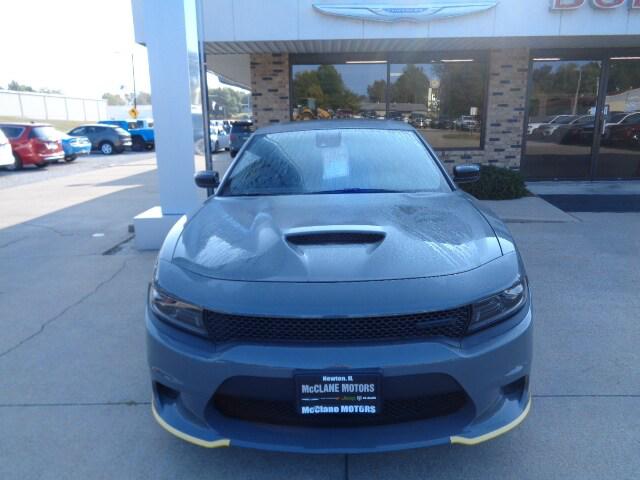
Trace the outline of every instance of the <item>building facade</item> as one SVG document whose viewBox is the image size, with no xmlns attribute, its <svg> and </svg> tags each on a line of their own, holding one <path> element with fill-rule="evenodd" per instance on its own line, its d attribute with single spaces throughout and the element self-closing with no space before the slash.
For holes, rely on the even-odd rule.
<svg viewBox="0 0 640 480">
<path fill-rule="evenodd" d="M 411 123 L 434 146 L 444 164 L 479 163 L 519 170 L 529 179 L 615 179 L 640 178 L 640 0 L 399 0 L 386 2 L 318 0 L 201 0 L 169 0 L 154 8 L 144 6 L 152 0 L 133 0 L 137 42 L 148 45 L 156 126 L 162 125 L 155 103 L 175 102 L 176 92 L 183 88 L 182 99 L 193 93 L 194 82 L 185 75 L 181 84 L 156 81 L 181 61 L 176 56 L 195 58 L 184 37 L 194 30 L 200 31 L 201 60 L 213 71 L 237 85 L 250 88 L 253 119 L 258 126 L 276 122 L 329 118 L 387 118 Z M 163 152 L 159 144 L 158 155 L 161 170 Z M 167 89 L 167 95 L 158 95 L 156 89 Z"/>
</svg>

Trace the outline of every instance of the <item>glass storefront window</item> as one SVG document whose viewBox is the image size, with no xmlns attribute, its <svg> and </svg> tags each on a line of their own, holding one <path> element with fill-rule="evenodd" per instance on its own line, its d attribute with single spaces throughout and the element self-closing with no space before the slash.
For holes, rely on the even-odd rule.
<svg viewBox="0 0 640 480">
<path fill-rule="evenodd" d="M 634 58 L 611 59 L 609 69 L 605 102 L 606 120 L 602 130 L 601 144 L 596 167 L 596 177 L 603 178 L 640 178 L 640 59 Z"/>
<path fill-rule="evenodd" d="M 480 148 L 485 91 L 486 91 L 485 75 L 486 69 L 482 63 L 470 59 L 465 60 L 445 62 L 390 64 L 390 93 L 389 118 L 400 120 L 410 123 L 420 132 L 435 149 L 457 149 Z"/>
<path fill-rule="evenodd" d="M 601 66 L 601 62 L 594 60 L 541 60 L 533 62 L 532 77 L 529 99 L 529 116 L 526 135 L 526 149 L 522 164 L 522 170 L 526 177 L 539 179 L 550 178 L 588 178 L 590 174 L 591 158 Z"/>
<path fill-rule="evenodd" d="M 482 136 L 487 76 L 486 63 L 475 58 L 427 61 L 423 59 L 419 62 L 388 63 L 381 60 L 346 61 L 341 63 L 292 64 L 292 109 L 291 116 L 293 120 L 363 118 L 376 119 L 390 119 L 411 123 L 429 142 L 435 149 L 480 149 L 482 145 Z"/>
<path fill-rule="evenodd" d="M 292 120 L 363 118 L 384 118 L 386 109 L 385 97 L 386 79 L 386 62 L 380 63 L 302 65 L 293 65 L 292 70 L 292 81 L 293 99 Z"/>
</svg>

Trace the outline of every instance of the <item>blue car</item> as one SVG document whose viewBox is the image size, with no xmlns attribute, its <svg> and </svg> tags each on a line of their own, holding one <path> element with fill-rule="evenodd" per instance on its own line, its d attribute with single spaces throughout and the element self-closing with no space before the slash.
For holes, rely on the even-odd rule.
<svg viewBox="0 0 640 480">
<path fill-rule="evenodd" d="M 146 311 L 147 355 L 153 390 L 152 411 L 160 425 L 178 437 L 205 447 L 231 446 L 305 453 L 351 453 L 389 451 L 445 444 L 473 445 L 496 437 L 519 425 L 529 413 L 532 352 L 532 311 L 527 276 L 520 254 L 505 224 L 456 185 L 479 179 L 478 165 L 456 165 L 451 179 L 430 146 L 412 126 L 398 121 L 332 120 L 271 125 L 257 130 L 240 150 L 221 183 L 216 172 L 198 172 L 196 184 L 216 191 L 199 210 L 177 222 L 162 245 L 149 291 Z"/>
<path fill-rule="evenodd" d="M 89 139 L 85 137 L 76 137 L 61 133 L 61 140 L 64 153 L 64 160 L 67 162 L 71 162 L 75 160 L 80 156 L 85 156 L 90 154 L 91 150 L 91 143 Z"/>
</svg>

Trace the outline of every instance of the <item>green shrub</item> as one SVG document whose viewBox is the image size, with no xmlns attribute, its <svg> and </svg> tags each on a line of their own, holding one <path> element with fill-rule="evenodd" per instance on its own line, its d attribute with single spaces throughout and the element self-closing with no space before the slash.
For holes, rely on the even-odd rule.
<svg viewBox="0 0 640 480">
<path fill-rule="evenodd" d="M 505 168 L 483 165 L 481 168 L 481 175 L 479 181 L 472 183 L 459 185 L 463 190 L 480 200 L 502 200 L 515 199 L 531 195 L 526 188 L 524 180 L 520 173 Z"/>
</svg>

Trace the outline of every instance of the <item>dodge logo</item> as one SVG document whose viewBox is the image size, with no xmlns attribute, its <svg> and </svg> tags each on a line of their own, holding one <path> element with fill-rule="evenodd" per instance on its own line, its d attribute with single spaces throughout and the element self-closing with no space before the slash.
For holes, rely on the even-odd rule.
<svg viewBox="0 0 640 480">
<path fill-rule="evenodd" d="M 631 9 L 640 9 L 640 0 L 590 0 L 589 2 L 595 9 L 614 9 L 622 6 L 626 4 Z M 583 7 L 589 0 L 551 0 L 551 10 L 557 11 L 574 10 Z"/>
</svg>

